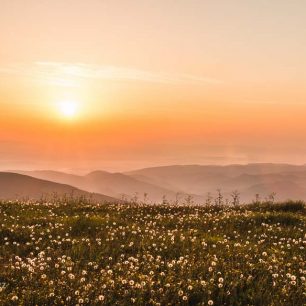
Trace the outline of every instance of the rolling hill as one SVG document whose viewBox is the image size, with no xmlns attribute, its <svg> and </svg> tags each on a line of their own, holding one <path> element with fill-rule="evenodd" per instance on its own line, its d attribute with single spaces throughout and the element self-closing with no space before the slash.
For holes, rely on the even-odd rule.
<svg viewBox="0 0 306 306">
<path fill-rule="evenodd" d="M 55 193 L 58 196 L 62 196 L 66 195 L 68 196 L 72 195 L 75 197 L 82 197 L 91 198 L 97 201 L 105 202 L 116 201 L 114 198 L 100 194 L 94 193 L 90 193 L 71 186 L 66 184 L 61 184 L 45 180 L 39 179 L 29 176 L 16 173 L 0 172 L 0 199 L 4 200 L 25 199 L 23 198 L 32 199 L 39 199 L 43 197 L 50 197 L 52 198 Z"/>
</svg>

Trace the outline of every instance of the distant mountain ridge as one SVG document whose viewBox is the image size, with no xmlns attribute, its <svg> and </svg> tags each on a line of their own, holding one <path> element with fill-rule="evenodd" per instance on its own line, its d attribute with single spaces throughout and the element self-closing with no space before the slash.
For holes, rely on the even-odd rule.
<svg viewBox="0 0 306 306">
<path fill-rule="evenodd" d="M 144 200 L 144 194 L 148 195 L 147 201 L 160 201 L 164 195 L 170 200 L 176 199 L 176 192 L 155 184 L 142 181 L 122 173 L 112 173 L 104 171 L 94 171 L 82 176 L 55 171 L 42 170 L 40 171 L 22 171 L 21 173 L 37 178 L 50 180 L 59 183 L 68 184 L 87 191 L 105 194 L 117 198 L 125 198 L 130 199 L 136 197 L 140 200 Z"/>
<path fill-rule="evenodd" d="M 105 194 L 109 196 L 119 198 L 124 195 L 129 199 L 134 198 L 136 193 L 139 200 L 143 200 L 144 194 L 148 194 L 148 199 L 153 202 L 160 202 L 164 196 L 171 201 L 177 198 L 178 193 L 181 199 L 190 193 L 196 202 L 203 202 L 207 196 L 207 193 L 216 194 L 216 190 L 220 188 L 225 198 L 230 198 L 233 190 L 239 190 L 242 201 L 251 201 L 258 193 L 263 199 L 275 191 L 278 200 L 285 200 L 289 198 L 306 200 L 306 165 L 275 164 L 269 163 L 257 163 L 242 165 L 237 164 L 221 166 L 215 165 L 175 165 L 145 168 L 121 173 L 115 173 L 99 170 L 91 172 L 85 175 L 78 175 L 55 171 L 48 170 L 32 171 L 20 171 L 18 172 L 35 177 L 73 186 L 89 192 L 93 192 Z"/>
<path fill-rule="evenodd" d="M 237 165 L 227 165 L 223 166 L 213 165 L 179 165 L 147 168 L 126 172 L 125 173 L 133 177 L 141 178 L 149 182 L 151 181 L 156 183 L 159 179 L 164 186 L 171 186 L 175 189 L 196 194 L 200 196 L 204 197 L 209 193 L 215 194 L 217 189 L 221 189 L 224 196 L 230 198 L 232 191 L 239 190 L 242 201 L 252 201 L 257 193 L 263 198 L 274 192 L 279 200 L 285 200 L 289 198 L 306 200 L 306 165 L 275 164 L 269 163 L 255 163 L 257 164 Z"/>
</svg>

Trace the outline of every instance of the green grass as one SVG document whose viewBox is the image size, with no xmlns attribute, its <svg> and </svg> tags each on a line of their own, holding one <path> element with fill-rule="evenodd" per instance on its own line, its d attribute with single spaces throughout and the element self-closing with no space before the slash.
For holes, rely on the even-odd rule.
<svg viewBox="0 0 306 306">
<path fill-rule="evenodd" d="M 94 204 L 69 199 L 69 201 L 37 202 L 0 202 L 0 305 L 185 305 L 287 305 L 305 305 L 305 219 L 305 205 L 301 202 L 290 202 L 277 204 L 261 203 L 235 207 L 220 207 L 125 204 Z"/>
</svg>

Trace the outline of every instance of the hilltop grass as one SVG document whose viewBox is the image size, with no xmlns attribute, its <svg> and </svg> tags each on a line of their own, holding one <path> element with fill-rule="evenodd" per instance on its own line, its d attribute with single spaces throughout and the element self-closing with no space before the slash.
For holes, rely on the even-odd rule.
<svg viewBox="0 0 306 306">
<path fill-rule="evenodd" d="M 87 202 L 70 200 L 50 202 L 0 202 L 0 305 L 223 305 L 305 305 L 305 205 L 301 202 L 289 202 L 277 204 L 263 203 L 231 207 L 183 205 L 105 204 L 91 204 Z"/>
</svg>

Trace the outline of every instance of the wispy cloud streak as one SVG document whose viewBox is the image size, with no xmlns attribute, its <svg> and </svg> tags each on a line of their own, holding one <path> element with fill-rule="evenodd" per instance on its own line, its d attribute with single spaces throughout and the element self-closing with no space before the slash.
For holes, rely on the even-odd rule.
<svg viewBox="0 0 306 306">
<path fill-rule="evenodd" d="M 218 84 L 222 82 L 213 78 L 184 74 L 172 74 L 160 72 L 155 72 L 127 67 L 105 66 L 96 66 L 79 63 L 74 64 L 57 62 L 37 62 L 29 66 L 21 65 L 17 65 L 5 67 L 0 67 L 0 74 L 10 74 L 35 79 L 44 82 L 65 86 L 77 86 L 78 80 L 85 79 L 100 79 L 112 81 L 137 81 L 153 83 L 170 84 Z"/>
</svg>

